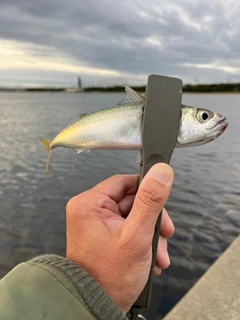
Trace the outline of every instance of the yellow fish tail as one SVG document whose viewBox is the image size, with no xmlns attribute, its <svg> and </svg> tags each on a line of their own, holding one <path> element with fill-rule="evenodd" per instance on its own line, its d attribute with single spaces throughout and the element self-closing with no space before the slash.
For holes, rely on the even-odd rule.
<svg viewBox="0 0 240 320">
<path fill-rule="evenodd" d="M 50 143 L 47 139 L 43 138 L 42 137 L 42 141 L 44 146 L 48 152 L 48 157 L 46 167 L 45 174 L 47 177 L 49 167 L 51 152 Z"/>
</svg>

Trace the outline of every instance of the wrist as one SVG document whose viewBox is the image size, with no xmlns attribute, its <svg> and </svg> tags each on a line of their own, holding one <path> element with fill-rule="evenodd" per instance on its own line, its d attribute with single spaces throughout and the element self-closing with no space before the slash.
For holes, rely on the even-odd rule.
<svg viewBox="0 0 240 320">
<path fill-rule="evenodd" d="M 29 261 L 32 264 L 39 266 L 44 269 L 48 270 L 48 272 L 55 269 L 57 272 L 52 273 L 55 278 L 59 279 L 62 283 L 63 279 L 66 279 L 66 286 L 67 290 L 69 290 L 69 285 L 68 285 L 70 279 L 74 289 L 69 293 L 74 295 L 76 299 L 83 302 L 86 307 L 91 313 L 93 316 L 101 319 L 126 320 L 126 318 L 122 311 L 118 306 L 104 290 L 94 278 L 86 271 L 84 269 L 68 259 L 63 257 L 51 254 L 41 256 L 37 257 Z M 51 265 L 52 269 L 47 266 Z"/>
</svg>

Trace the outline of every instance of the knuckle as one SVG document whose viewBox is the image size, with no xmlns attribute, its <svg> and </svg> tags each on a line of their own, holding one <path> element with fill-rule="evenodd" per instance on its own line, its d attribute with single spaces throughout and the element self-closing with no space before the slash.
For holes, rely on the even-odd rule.
<svg viewBox="0 0 240 320">
<path fill-rule="evenodd" d="M 84 199 L 84 195 L 82 194 L 72 197 L 67 203 L 66 206 L 66 211 L 67 215 L 77 214 L 84 205 L 83 203 Z"/>
<path fill-rule="evenodd" d="M 140 200 L 143 204 L 151 207 L 155 207 L 164 204 L 165 198 L 163 190 L 159 189 L 157 190 L 152 187 L 151 188 L 147 187 L 149 188 L 144 188 L 142 189 L 140 194 L 139 195 Z"/>
<path fill-rule="evenodd" d="M 109 207 L 109 202 L 112 200 L 110 199 L 104 195 L 97 195 L 93 201 L 94 206 L 97 210 L 99 208 L 104 209 Z"/>
<path fill-rule="evenodd" d="M 71 210 L 73 207 L 75 202 L 74 198 L 72 198 L 67 202 L 66 206 L 66 210 L 67 212 L 71 212 Z"/>
<path fill-rule="evenodd" d="M 120 174 L 116 174 L 112 177 L 115 179 L 122 179 L 122 175 Z"/>
</svg>

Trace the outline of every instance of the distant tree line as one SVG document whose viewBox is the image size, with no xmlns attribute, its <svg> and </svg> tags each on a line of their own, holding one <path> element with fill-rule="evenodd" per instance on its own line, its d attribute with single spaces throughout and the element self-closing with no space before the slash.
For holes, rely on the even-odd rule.
<svg viewBox="0 0 240 320">
<path fill-rule="evenodd" d="M 218 92 L 239 92 L 240 94 L 240 83 L 222 83 L 218 84 L 197 84 L 191 85 L 193 84 L 187 84 L 183 86 L 183 92 L 187 92 L 198 93 L 198 92 L 202 93 L 206 93 L 211 92 L 211 93 Z M 99 87 L 95 87 L 85 88 L 84 91 L 87 92 L 93 92 L 91 91 L 100 92 L 122 92 L 124 87 L 120 86 L 115 86 L 113 87 L 105 87 L 107 88 Z M 132 88 L 138 92 L 145 92 L 146 88 L 145 86 L 132 86 Z"/>
<path fill-rule="evenodd" d="M 240 93 L 240 83 L 222 83 L 218 84 L 187 84 L 183 86 L 183 92 L 198 93 L 219 93 L 223 92 L 234 93 Z M 81 91 L 75 91 L 78 92 L 124 92 L 124 86 L 113 86 L 111 87 L 91 87 L 85 88 Z M 46 88 L 42 87 L 40 88 L 31 88 L 21 89 L 19 91 L 36 92 L 44 92 L 48 91 L 53 92 L 65 92 L 67 88 L 58 88 L 54 87 L 52 88 L 50 87 Z M 135 90 L 140 93 L 144 93 L 146 89 L 146 86 L 130 86 Z M 18 91 L 19 89 L 8 89 L 0 87 L 0 91 Z"/>
<path fill-rule="evenodd" d="M 45 91 L 52 92 L 60 92 L 65 91 L 65 88 L 46 88 L 42 87 L 40 88 L 26 88 L 25 91 L 30 92 L 47 92 Z"/>
<path fill-rule="evenodd" d="M 84 92 L 120 92 L 124 91 L 124 90 L 123 86 L 115 86 L 111 87 L 90 87 L 84 88 Z"/>
<path fill-rule="evenodd" d="M 240 83 L 222 83 L 218 84 L 198 84 L 192 85 L 188 84 L 183 86 L 183 92 L 240 92 Z"/>
</svg>

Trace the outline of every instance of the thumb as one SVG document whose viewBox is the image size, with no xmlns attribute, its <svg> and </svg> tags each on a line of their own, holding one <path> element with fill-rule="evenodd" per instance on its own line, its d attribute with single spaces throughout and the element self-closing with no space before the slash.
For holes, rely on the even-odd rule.
<svg viewBox="0 0 240 320">
<path fill-rule="evenodd" d="M 158 163 L 151 168 L 145 176 L 142 181 L 140 185 L 134 201 L 132 209 L 127 219 L 128 229 L 132 234 L 137 233 L 142 237 L 143 233 L 145 238 L 149 234 L 151 242 L 154 231 L 155 226 L 157 219 L 167 200 L 169 196 L 171 189 L 173 181 L 174 175 L 173 171 L 169 165 L 162 163 Z"/>
</svg>

